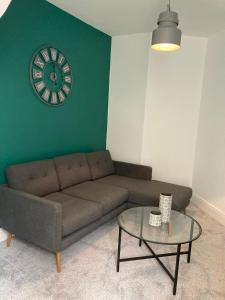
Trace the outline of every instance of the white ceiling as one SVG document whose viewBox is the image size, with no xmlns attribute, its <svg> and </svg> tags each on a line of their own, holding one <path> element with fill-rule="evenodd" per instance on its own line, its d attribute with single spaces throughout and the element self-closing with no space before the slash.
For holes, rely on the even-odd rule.
<svg viewBox="0 0 225 300">
<path fill-rule="evenodd" d="M 160 12 L 166 8 L 167 0 L 62 0 L 47 0 L 51 3 L 91 25 L 111 35 L 119 35 L 135 33 L 148 32 L 152 31 L 156 25 L 156 21 Z M 225 0 L 171 0 L 171 8 L 179 13 L 180 27 L 184 34 L 194 36 L 201 36 L 205 37 L 220 31 L 225 30 Z"/>
</svg>

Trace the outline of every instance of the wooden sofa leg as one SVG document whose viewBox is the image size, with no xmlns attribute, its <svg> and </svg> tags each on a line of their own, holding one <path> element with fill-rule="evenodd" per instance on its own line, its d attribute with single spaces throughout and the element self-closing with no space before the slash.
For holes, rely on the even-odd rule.
<svg viewBox="0 0 225 300">
<path fill-rule="evenodd" d="M 60 273 L 61 271 L 61 252 L 56 252 L 56 260 L 57 272 Z"/>
<path fill-rule="evenodd" d="M 186 214 L 186 208 L 185 208 L 181 210 L 181 214 L 182 212 L 185 216 Z"/>
<path fill-rule="evenodd" d="M 12 233 L 8 233 L 8 236 L 6 242 L 6 246 L 9 247 L 10 247 L 12 239 L 13 239 L 13 237 Z"/>
</svg>

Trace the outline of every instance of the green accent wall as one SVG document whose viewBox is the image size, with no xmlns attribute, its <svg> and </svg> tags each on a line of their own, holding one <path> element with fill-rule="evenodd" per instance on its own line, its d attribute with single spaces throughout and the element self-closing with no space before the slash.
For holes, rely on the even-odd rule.
<svg viewBox="0 0 225 300">
<path fill-rule="evenodd" d="M 50 4 L 44 0 L 13 0 L 8 10 L 0 20 L 0 35 L 1 39 L 0 46 L 0 129 L 0 183 L 5 182 L 4 172 L 7 165 L 47 158 L 67 153 L 84 152 L 105 149 L 106 145 L 109 77 L 110 63 L 111 37 L 101 32 Z M 43 45 L 53 45 L 64 53 L 72 67 L 74 80 L 72 93 L 63 106 L 57 107 L 51 107 L 41 102 L 33 90 L 29 78 L 29 66 L 33 53 Z"/>
</svg>

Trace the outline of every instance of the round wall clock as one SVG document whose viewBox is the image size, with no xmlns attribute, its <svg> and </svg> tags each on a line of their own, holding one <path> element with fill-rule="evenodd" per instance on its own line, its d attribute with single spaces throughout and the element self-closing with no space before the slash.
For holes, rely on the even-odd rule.
<svg viewBox="0 0 225 300">
<path fill-rule="evenodd" d="M 35 92 L 41 100 L 45 103 L 53 106 L 57 106 L 63 104 L 70 94 L 72 87 L 72 70 L 64 54 L 60 51 L 54 47 L 44 47 L 38 50 L 34 55 L 31 62 L 30 69 L 30 76 L 31 82 Z"/>
</svg>

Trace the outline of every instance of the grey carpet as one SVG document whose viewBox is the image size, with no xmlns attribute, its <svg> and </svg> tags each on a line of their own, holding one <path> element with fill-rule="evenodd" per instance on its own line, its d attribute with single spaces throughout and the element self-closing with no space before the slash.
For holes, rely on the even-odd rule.
<svg viewBox="0 0 225 300">
<path fill-rule="evenodd" d="M 10 248 L 6 248 L 4 243 L 0 243 L 0 300 L 23 300 L 27 299 L 72 300 L 140 300 L 144 299 L 153 300 L 182 299 L 206 300 L 225 299 L 225 228 L 193 205 L 188 209 L 188 213 L 197 218 L 203 227 L 203 233 L 200 239 L 193 243 L 192 262 L 187 264 L 184 255 L 181 259 L 177 293 L 176 297 L 172 296 L 172 282 L 157 263 L 153 260 L 147 260 L 121 263 L 120 273 L 115 272 L 116 255 L 118 230 L 116 220 L 112 220 L 84 238 L 63 252 L 62 259 L 62 273 L 56 274 L 54 256 L 36 247 L 15 239 Z M 126 234 L 123 235 L 121 256 L 138 255 L 148 254 L 145 246 L 139 249 L 137 240 Z M 174 257 L 163 259 L 172 271 L 174 265 Z M 156 251 L 167 251 L 169 247 L 153 245 Z"/>
</svg>

